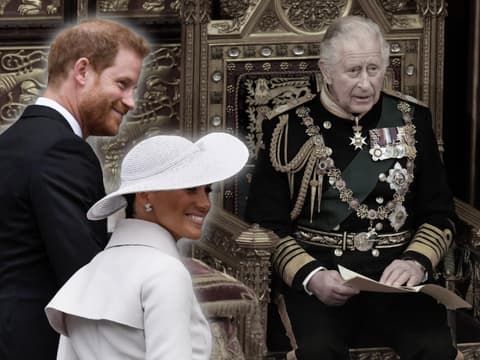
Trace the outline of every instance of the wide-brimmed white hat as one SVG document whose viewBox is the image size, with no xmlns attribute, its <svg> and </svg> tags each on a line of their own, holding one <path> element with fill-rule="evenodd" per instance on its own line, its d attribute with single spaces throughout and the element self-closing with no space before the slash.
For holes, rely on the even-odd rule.
<svg viewBox="0 0 480 360">
<path fill-rule="evenodd" d="M 223 180 L 237 173 L 245 164 L 248 158 L 248 148 L 234 136 L 224 133 L 210 133 L 194 143 L 180 136 L 166 135 L 159 135 L 148 138 L 135 145 L 126 155 L 121 164 L 120 179 L 120 184 L 117 190 L 107 195 L 92 206 L 87 213 L 87 217 L 91 220 L 99 220 L 105 218 L 126 206 L 126 200 L 122 195 L 136 192 L 182 189 L 195 187 L 209 184 Z"/>
</svg>

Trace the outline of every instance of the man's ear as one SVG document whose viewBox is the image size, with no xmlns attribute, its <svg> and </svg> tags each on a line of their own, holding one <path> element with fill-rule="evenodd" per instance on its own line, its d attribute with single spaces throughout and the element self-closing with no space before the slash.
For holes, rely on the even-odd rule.
<svg viewBox="0 0 480 360">
<path fill-rule="evenodd" d="M 73 75 L 76 81 L 82 85 L 85 85 L 87 78 L 88 73 L 93 68 L 91 68 L 89 59 L 85 57 L 82 57 L 77 60 L 74 64 L 73 73 Z"/>
<path fill-rule="evenodd" d="M 319 67 L 322 74 L 323 80 L 327 85 L 330 85 L 332 83 L 330 71 L 328 70 L 330 70 L 328 65 L 321 61 L 319 63 Z"/>
</svg>

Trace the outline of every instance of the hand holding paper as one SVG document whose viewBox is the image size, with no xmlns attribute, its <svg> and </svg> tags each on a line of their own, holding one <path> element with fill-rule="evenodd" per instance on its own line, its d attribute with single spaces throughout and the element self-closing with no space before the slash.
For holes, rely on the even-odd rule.
<svg viewBox="0 0 480 360">
<path fill-rule="evenodd" d="M 403 286 L 397 287 L 385 285 L 367 277 L 339 265 L 338 267 L 341 275 L 346 282 L 344 284 L 357 288 L 362 291 L 393 293 L 421 292 L 430 296 L 445 305 L 448 309 L 471 308 L 472 306 L 467 302 L 453 292 L 441 286 L 433 284 L 429 284 L 414 286 Z"/>
</svg>

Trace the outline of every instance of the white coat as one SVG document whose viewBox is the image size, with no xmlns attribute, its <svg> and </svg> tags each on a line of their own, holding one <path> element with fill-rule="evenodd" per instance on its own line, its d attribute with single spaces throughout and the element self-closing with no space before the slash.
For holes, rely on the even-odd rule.
<svg viewBox="0 0 480 360">
<path fill-rule="evenodd" d="M 113 359 L 198 360 L 209 360 L 211 349 L 211 335 L 209 327 L 194 294 L 190 274 L 179 259 L 176 243 L 170 233 L 157 224 L 137 219 L 125 219 L 118 224 L 105 250 L 101 252 L 88 264 L 75 273 L 72 277 L 59 291 L 46 307 L 46 313 L 49 321 L 53 328 L 62 335 L 56 360 Z"/>
</svg>

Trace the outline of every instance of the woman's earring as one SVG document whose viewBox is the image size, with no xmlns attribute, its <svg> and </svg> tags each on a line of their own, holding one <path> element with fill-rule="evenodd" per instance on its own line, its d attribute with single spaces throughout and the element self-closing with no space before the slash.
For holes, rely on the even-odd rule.
<svg viewBox="0 0 480 360">
<path fill-rule="evenodd" d="M 145 203 L 144 207 L 146 212 L 150 212 L 154 209 L 153 208 L 151 203 Z"/>
</svg>

